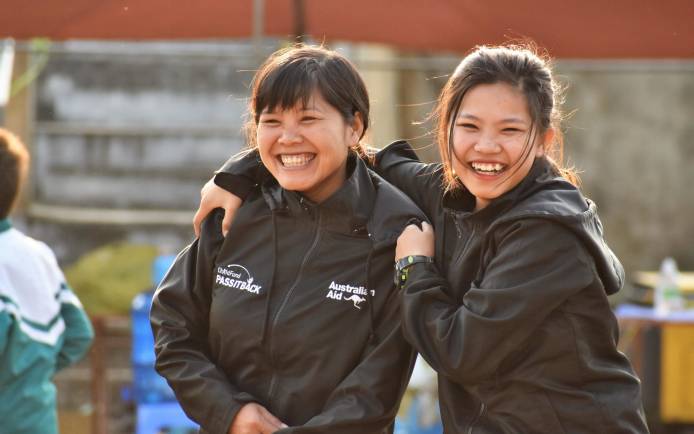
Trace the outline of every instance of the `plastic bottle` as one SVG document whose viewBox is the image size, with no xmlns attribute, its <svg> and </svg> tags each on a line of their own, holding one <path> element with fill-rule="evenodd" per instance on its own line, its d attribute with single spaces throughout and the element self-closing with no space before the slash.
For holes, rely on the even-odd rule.
<svg viewBox="0 0 694 434">
<path fill-rule="evenodd" d="M 672 312 L 682 310 L 684 306 L 683 298 L 678 283 L 678 270 L 676 262 L 673 258 L 669 257 L 663 260 L 654 292 L 654 302 L 655 312 L 657 316 L 667 316 Z"/>
</svg>

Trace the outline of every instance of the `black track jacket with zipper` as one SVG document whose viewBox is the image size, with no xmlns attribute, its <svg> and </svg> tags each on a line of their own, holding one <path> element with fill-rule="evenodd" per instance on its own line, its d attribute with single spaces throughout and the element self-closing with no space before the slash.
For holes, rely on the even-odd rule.
<svg viewBox="0 0 694 434">
<path fill-rule="evenodd" d="M 496 199 L 480 212 L 473 212 L 475 199 L 469 192 L 444 193 L 441 164 L 421 164 L 408 142 L 393 142 L 375 156 L 378 173 L 413 199 L 433 224 L 436 235 L 436 263 L 412 265 L 402 296 L 402 319 L 405 336 L 439 374 L 439 398 L 445 434 L 607 434 L 648 432 L 641 406 L 640 383 L 626 358 L 617 350 L 618 324 L 606 298 L 621 288 L 624 276 L 622 266 L 604 241 L 595 205 L 564 179 L 557 177 L 544 159 L 537 159 L 528 175 L 518 186 Z M 249 191 L 255 175 L 243 165 L 230 159 L 214 181 L 241 197 Z M 245 180 L 239 181 L 239 174 L 245 173 Z"/>
<path fill-rule="evenodd" d="M 201 236 L 180 254 L 155 294 L 150 317 L 155 335 L 156 369 L 168 380 L 187 415 L 200 424 L 202 433 L 225 434 L 242 404 L 258 402 L 290 427 L 279 433 L 392 433 L 392 424 L 411 372 L 415 352 L 402 335 L 399 304 L 393 281 L 394 246 L 398 236 L 411 219 L 422 220 L 423 215 L 410 199 L 366 168 L 363 162 L 350 157 L 351 175 L 336 193 L 318 206 L 304 199 L 298 193 L 282 190 L 270 176 L 251 192 L 237 213 L 226 239 L 221 236 L 222 213 L 216 210 L 203 223 Z"/>
<path fill-rule="evenodd" d="M 439 374 L 439 394 L 445 433 L 498 434 L 502 433 L 573 434 L 648 433 L 641 405 L 640 383 L 625 356 L 617 350 L 619 327 L 606 297 L 623 287 L 623 267 L 604 241 L 602 227 L 594 204 L 563 178 L 557 176 L 545 158 L 537 158 L 525 180 L 478 212 L 474 212 L 475 198 L 468 191 L 444 194 L 441 165 L 421 164 L 407 142 L 395 142 L 377 155 L 378 171 L 415 201 L 433 222 L 436 233 L 436 264 L 414 264 L 403 290 L 403 325 L 406 337 Z"/>
</svg>

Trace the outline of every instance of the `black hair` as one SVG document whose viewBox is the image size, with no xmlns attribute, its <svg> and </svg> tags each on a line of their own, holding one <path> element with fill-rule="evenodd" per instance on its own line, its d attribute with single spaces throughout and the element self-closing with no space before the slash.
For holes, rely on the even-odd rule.
<svg viewBox="0 0 694 434">
<path fill-rule="evenodd" d="M 314 91 L 318 91 L 325 100 L 338 111 L 346 122 L 351 124 L 358 113 L 364 126 L 354 151 L 365 157 L 367 153 L 361 141 L 369 125 L 369 113 L 370 107 L 368 93 L 362 78 L 352 63 L 338 52 L 319 46 L 298 45 L 274 52 L 261 66 L 254 76 L 249 104 L 249 112 L 251 119 L 247 126 L 247 136 L 251 145 L 255 146 L 255 133 L 261 113 L 266 109 L 273 111 L 278 108 L 282 110 L 290 109 L 300 102 L 307 105 Z"/>
<path fill-rule="evenodd" d="M 531 120 L 531 127 L 519 163 L 528 158 L 534 140 L 551 128 L 555 130 L 554 141 L 545 145 L 545 156 L 559 174 L 574 184 L 578 184 L 579 180 L 577 174 L 570 168 L 563 166 L 563 142 L 559 126 L 561 119 L 561 90 L 552 73 L 550 59 L 541 57 L 531 46 L 514 45 L 477 47 L 463 59 L 445 85 L 434 112 L 437 123 L 436 134 L 439 151 L 444 164 L 446 187 L 451 190 L 459 186 L 452 169 L 452 139 L 454 122 L 466 93 L 475 86 L 485 84 L 506 83 L 522 92 L 526 99 Z"/>
</svg>

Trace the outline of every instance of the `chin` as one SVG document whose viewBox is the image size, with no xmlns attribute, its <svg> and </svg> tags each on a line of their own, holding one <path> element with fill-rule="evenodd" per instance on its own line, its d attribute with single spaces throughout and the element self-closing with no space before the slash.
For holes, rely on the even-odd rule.
<svg viewBox="0 0 694 434">
<path fill-rule="evenodd" d="M 303 192 L 311 187 L 308 184 L 308 183 L 296 180 L 283 180 L 279 179 L 278 182 L 282 188 L 286 190 Z"/>
</svg>

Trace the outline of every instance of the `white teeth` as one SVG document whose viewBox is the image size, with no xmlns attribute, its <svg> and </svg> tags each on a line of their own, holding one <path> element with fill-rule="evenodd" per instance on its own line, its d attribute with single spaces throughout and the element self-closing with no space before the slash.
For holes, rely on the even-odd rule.
<svg viewBox="0 0 694 434">
<path fill-rule="evenodd" d="M 286 167 L 299 167 L 308 164 L 315 156 L 315 154 L 290 154 L 292 155 L 285 154 L 281 154 L 280 157 L 282 164 Z"/>
<path fill-rule="evenodd" d="M 502 171 L 504 169 L 504 165 L 497 163 L 482 163 L 474 162 L 470 164 L 476 171 L 494 173 Z"/>
</svg>

